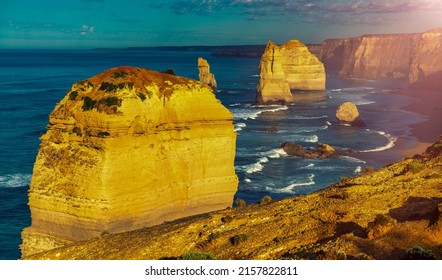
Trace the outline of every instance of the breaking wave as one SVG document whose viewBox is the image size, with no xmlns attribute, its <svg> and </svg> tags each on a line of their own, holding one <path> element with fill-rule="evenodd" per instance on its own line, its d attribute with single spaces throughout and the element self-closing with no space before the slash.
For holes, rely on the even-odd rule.
<svg viewBox="0 0 442 280">
<path fill-rule="evenodd" d="M 317 135 L 314 135 L 310 136 L 302 137 L 300 140 L 304 142 L 312 143 L 316 143 L 320 140 L 319 139 Z"/>
<path fill-rule="evenodd" d="M 315 176 L 314 174 L 310 174 L 306 179 L 307 180 L 301 181 L 297 180 L 292 182 L 287 186 L 281 189 L 271 188 L 267 188 L 267 191 L 278 193 L 288 193 L 293 194 L 295 193 L 294 188 L 302 186 L 306 186 L 313 185 L 315 184 L 314 180 Z"/>
<path fill-rule="evenodd" d="M 242 128 L 246 127 L 246 124 L 242 122 L 238 123 L 235 123 L 234 126 L 234 131 L 241 131 L 242 129 Z"/>
<path fill-rule="evenodd" d="M 394 146 L 397 139 L 397 138 L 392 136 L 392 135 L 382 131 L 378 131 L 374 130 L 366 129 L 367 131 L 376 133 L 387 138 L 388 142 L 383 146 L 378 147 L 373 149 L 363 150 L 359 151 L 362 152 L 374 152 L 383 151 L 391 148 Z"/>
<path fill-rule="evenodd" d="M 261 114 L 264 112 L 275 112 L 279 111 L 288 110 L 288 107 L 285 105 L 281 105 L 283 106 L 277 105 L 279 106 L 251 106 L 244 108 L 232 108 L 232 112 L 235 120 L 242 120 L 255 119 Z"/>
</svg>

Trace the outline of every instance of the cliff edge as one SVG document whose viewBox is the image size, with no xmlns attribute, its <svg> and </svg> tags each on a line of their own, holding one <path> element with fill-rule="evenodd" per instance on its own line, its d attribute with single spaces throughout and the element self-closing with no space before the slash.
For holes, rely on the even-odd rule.
<svg viewBox="0 0 442 280">
<path fill-rule="evenodd" d="M 312 194 L 275 201 L 264 198 L 260 204 L 249 205 L 186 218 L 152 227 L 124 233 L 101 236 L 89 241 L 81 242 L 30 257 L 32 259 L 168 259 L 179 258 L 189 252 L 197 252 L 201 255 L 219 259 L 442 259 L 442 135 L 436 143 L 427 149 L 425 153 L 395 163 L 374 171 L 368 170 L 358 177 L 343 178 L 340 182 Z"/>
<path fill-rule="evenodd" d="M 21 248 L 23 257 L 78 241 L 90 239 L 106 233 L 124 232 L 158 224 L 164 221 L 221 209 L 232 206 L 233 197 L 237 189 L 237 179 L 234 168 L 236 137 L 233 128 L 233 116 L 217 99 L 210 88 L 196 81 L 176 76 L 133 67 L 118 67 L 106 71 L 88 79 L 74 84 L 50 115 L 47 131 L 41 138 L 41 143 L 34 167 L 29 193 L 29 203 L 32 221 L 31 226 L 23 230 Z"/>
</svg>

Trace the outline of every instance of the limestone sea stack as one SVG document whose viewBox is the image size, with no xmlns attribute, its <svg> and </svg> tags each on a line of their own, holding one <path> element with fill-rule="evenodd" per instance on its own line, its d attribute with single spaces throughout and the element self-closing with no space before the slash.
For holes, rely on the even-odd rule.
<svg viewBox="0 0 442 280">
<path fill-rule="evenodd" d="M 280 46 L 270 41 L 267 45 L 261 59 L 259 67 L 260 71 L 260 80 L 257 89 L 257 95 L 256 99 L 257 103 L 288 102 L 293 102 L 294 98 L 291 91 L 324 91 L 326 78 L 324 67 L 317 57 L 311 53 L 306 45 L 296 40 L 292 40 Z"/>
<path fill-rule="evenodd" d="M 32 221 L 31 226 L 23 230 L 21 250 L 24 256 L 58 247 L 76 241 L 89 239 L 107 233 L 123 232 L 157 224 L 178 218 L 225 208 L 231 206 L 238 182 L 234 167 L 236 137 L 233 126 L 233 116 L 216 98 L 210 87 L 193 80 L 139 68 L 127 67 L 118 67 L 106 71 L 86 80 L 74 84 L 50 115 L 47 131 L 41 138 L 41 143 L 34 167 L 29 193 L 29 203 Z"/>
<path fill-rule="evenodd" d="M 214 89 L 218 88 L 217 87 L 217 83 L 215 79 L 215 75 L 210 72 L 210 66 L 207 60 L 204 59 L 200 57 L 199 56 L 198 60 L 199 80 L 204 84 L 208 85 Z"/>
</svg>

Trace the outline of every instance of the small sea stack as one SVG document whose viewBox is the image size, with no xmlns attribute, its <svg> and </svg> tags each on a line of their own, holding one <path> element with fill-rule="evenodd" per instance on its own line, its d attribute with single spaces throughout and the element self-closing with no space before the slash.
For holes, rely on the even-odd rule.
<svg viewBox="0 0 442 280">
<path fill-rule="evenodd" d="M 217 83 L 214 75 L 210 71 L 210 66 L 207 60 L 204 59 L 200 57 L 198 59 L 198 64 L 199 76 L 200 82 L 209 86 L 213 89 L 217 89 Z"/>
<path fill-rule="evenodd" d="M 117 233 L 154 225 L 183 217 L 231 207 L 238 183 L 234 167 L 236 140 L 232 115 L 215 96 L 211 88 L 199 82 L 181 77 L 134 67 L 120 67 L 110 69 L 86 80 L 75 83 L 51 113 L 46 133 L 41 138 L 41 143 L 34 167 L 29 193 L 29 202 L 32 224 L 22 232 L 22 257 L 82 240 L 86 240 L 107 233 Z"/>
<path fill-rule="evenodd" d="M 350 102 L 344 102 L 344 103 L 340 105 L 337 109 L 336 113 L 336 117 L 339 121 L 343 123 L 361 127 L 366 126 L 366 124 L 360 119 L 360 115 L 357 107 L 354 103 Z"/>
</svg>

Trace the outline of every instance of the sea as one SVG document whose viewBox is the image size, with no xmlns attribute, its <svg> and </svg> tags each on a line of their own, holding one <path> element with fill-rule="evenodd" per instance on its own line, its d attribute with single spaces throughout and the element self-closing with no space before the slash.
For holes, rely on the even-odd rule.
<svg viewBox="0 0 442 280">
<path fill-rule="evenodd" d="M 20 259 L 21 231 L 31 223 L 27 194 L 34 164 L 40 142 L 39 137 L 43 134 L 48 123 L 48 115 L 75 82 L 91 77 L 107 69 L 118 66 L 134 66 L 160 71 L 171 68 L 178 75 L 198 80 L 197 57 L 208 59 L 218 84 L 215 95 L 234 115 L 234 129 L 237 133 L 235 168 L 239 181 L 238 191 L 235 196 L 249 203 L 258 203 L 265 195 L 275 199 L 311 193 L 338 181 L 343 177 L 354 176 L 362 172 L 368 166 L 377 168 L 402 158 L 396 146 L 398 139 L 406 140 L 410 143 L 418 141 L 411 133 L 410 125 L 423 121 L 422 115 L 400 109 L 412 101 L 409 97 L 398 94 L 398 90 L 406 86 L 403 81 L 351 79 L 327 77 L 325 98 L 321 100 L 277 105 L 255 105 L 255 92 L 259 79 L 259 58 L 215 57 L 210 52 L 186 51 L 131 50 L 0 50 L 0 259 Z M 309 148 L 325 142 L 340 151 L 352 151 L 344 156 L 324 159 L 305 159 L 288 155 L 279 147 L 286 141 L 295 142 Z M 353 127 L 339 124 L 335 117 L 335 111 L 340 104 L 347 101 L 355 102 L 367 127 Z"/>
</svg>

